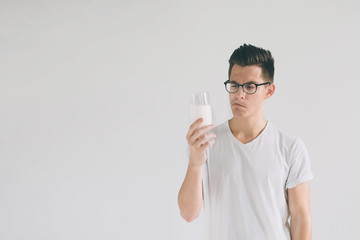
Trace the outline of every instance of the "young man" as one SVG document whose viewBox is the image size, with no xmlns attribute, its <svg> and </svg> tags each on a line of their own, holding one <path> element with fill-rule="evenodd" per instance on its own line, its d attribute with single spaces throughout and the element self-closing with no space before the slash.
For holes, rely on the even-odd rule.
<svg viewBox="0 0 360 240">
<path fill-rule="evenodd" d="M 178 201 L 181 215 L 186 221 L 191 222 L 198 216 L 203 205 L 206 222 L 206 240 L 310 240 L 312 236 L 312 228 L 310 208 L 310 191 L 309 182 L 313 177 L 308 153 L 304 144 L 299 137 L 286 133 L 264 118 L 263 110 L 264 102 L 274 94 L 275 86 L 273 82 L 274 72 L 274 60 L 270 51 L 250 45 L 244 44 L 234 51 L 229 61 L 229 80 L 224 83 L 229 97 L 233 118 L 216 127 L 209 125 L 199 128 L 202 119 L 198 119 L 190 127 L 186 137 L 189 148 L 189 162 L 186 176 L 179 192 Z"/>
</svg>

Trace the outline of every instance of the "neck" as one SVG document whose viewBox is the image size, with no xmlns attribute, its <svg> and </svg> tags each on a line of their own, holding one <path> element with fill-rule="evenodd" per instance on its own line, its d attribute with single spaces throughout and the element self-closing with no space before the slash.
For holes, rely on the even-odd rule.
<svg viewBox="0 0 360 240">
<path fill-rule="evenodd" d="M 265 127 L 267 123 L 267 121 L 264 117 L 262 113 L 260 115 L 247 118 L 240 118 L 235 116 L 231 119 L 229 121 L 229 126 L 231 131 L 236 138 L 242 142 L 249 142 L 256 138 L 262 132 Z"/>
</svg>

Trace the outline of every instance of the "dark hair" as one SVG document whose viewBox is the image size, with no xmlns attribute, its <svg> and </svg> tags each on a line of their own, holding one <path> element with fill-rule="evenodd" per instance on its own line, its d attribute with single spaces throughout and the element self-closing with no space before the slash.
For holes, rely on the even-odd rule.
<svg viewBox="0 0 360 240">
<path fill-rule="evenodd" d="M 247 66 L 256 65 L 262 68 L 262 74 L 265 79 L 273 83 L 274 73 L 274 60 L 272 56 L 270 51 L 265 49 L 253 46 L 253 45 L 244 44 L 236 49 L 232 54 L 229 60 L 229 69 L 228 74 L 230 80 L 230 76 L 232 68 L 235 64 L 242 66 Z"/>
</svg>

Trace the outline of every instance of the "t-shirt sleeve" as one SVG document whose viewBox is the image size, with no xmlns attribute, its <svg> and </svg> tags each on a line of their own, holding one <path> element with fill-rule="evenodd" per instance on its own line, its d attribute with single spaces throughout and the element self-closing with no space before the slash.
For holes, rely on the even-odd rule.
<svg viewBox="0 0 360 240">
<path fill-rule="evenodd" d="M 307 150 L 305 145 L 301 139 L 299 138 L 298 137 L 294 144 L 290 150 L 289 157 L 290 157 L 289 162 L 290 163 L 288 177 L 286 183 L 286 188 L 292 188 L 299 184 L 310 180 L 314 178 L 313 173 L 311 167 L 310 158 Z"/>
</svg>

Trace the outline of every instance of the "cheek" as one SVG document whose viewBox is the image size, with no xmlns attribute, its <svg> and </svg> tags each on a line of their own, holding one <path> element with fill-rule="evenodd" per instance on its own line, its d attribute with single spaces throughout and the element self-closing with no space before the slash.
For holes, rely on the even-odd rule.
<svg viewBox="0 0 360 240">
<path fill-rule="evenodd" d="M 265 101 L 261 98 L 256 98 L 252 103 L 253 107 L 257 109 L 259 109 L 263 106 L 264 102 Z"/>
<path fill-rule="evenodd" d="M 258 96 L 250 96 L 252 97 L 248 99 L 248 106 L 252 109 L 257 109 L 261 107 L 262 103 L 261 97 L 260 99 Z"/>
</svg>

